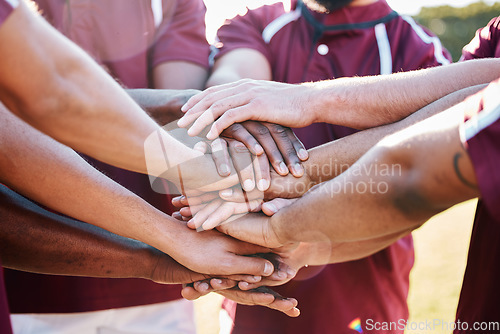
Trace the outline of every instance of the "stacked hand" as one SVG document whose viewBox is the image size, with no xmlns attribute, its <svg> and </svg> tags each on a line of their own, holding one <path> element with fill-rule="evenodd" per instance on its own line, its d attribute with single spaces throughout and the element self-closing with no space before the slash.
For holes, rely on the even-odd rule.
<svg viewBox="0 0 500 334">
<path fill-rule="evenodd" d="M 187 227 L 204 232 L 187 234 L 185 240 L 194 251 L 188 255 L 174 254 L 174 259 L 191 269 L 211 276 L 184 288 L 183 294 L 190 299 L 216 289 L 221 293 L 242 303 L 266 305 L 280 310 L 291 316 L 298 316 L 297 301 L 283 298 L 264 286 L 283 284 L 291 279 L 297 270 L 273 254 L 280 254 L 284 258 L 297 245 L 288 245 L 287 249 L 274 249 L 282 245 L 275 235 L 262 240 L 263 235 L 271 235 L 272 230 L 262 230 L 268 227 L 266 216 L 260 214 L 244 215 L 250 212 L 262 211 L 268 215 L 272 215 L 290 202 L 279 197 L 294 198 L 301 196 L 312 185 L 300 162 L 307 160 L 308 153 L 289 128 L 265 122 L 247 121 L 228 126 L 222 133 L 222 137 L 209 142 L 198 137 L 192 142 L 181 129 L 170 127 L 169 133 L 182 142 L 186 143 L 199 153 L 198 157 L 168 169 L 165 177 L 177 185 L 184 196 L 174 199 L 174 204 L 181 210 L 173 216 L 182 221 L 187 221 Z M 201 254 L 205 249 L 207 257 L 221 250 L 227 257 L 217 269 L 198 265 L 215 262 Z M 271 261 L 274 266 L 270 273 L 268 266 L 262 271 L 262 261 Z M 237 259 L 246 254 L 245 262 Z M 189 135 L 199 134 L 190 130 Z M 208 231 L 218 226 L 218 230 Z M 193 258 L 193 253 L 200 255 Z M 250 256 L 257 253 L 262 255 Z"/>
</svg>

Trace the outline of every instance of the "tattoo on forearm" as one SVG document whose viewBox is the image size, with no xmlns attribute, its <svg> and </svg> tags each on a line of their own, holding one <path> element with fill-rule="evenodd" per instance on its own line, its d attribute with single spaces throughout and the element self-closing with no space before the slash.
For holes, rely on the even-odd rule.
<svg viewBox="0 0 500 334">
<path fill-rule="evenodd" d="M 465 179 L 465 178 L 462 174 L 459 167 L 459 161 L 463 154 L 459 152 L 460 153 L 456 153 L 453 160 L 454 166 L 455 171 L 457 176 L 462 183 L 467 186 L 473 189 L 478 189 L 477 185 L 474 184 Z"/>
</svg>

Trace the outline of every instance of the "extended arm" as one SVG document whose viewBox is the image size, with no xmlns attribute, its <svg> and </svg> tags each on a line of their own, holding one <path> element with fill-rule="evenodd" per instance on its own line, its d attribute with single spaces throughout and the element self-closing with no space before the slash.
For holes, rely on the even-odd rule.
<svg viewBox="0 0 500 334">
<path fill-rule="evenodd" d="M 478 196 L 478 190 L 475 186 L 475 177 L 470 160 L 460 140 L 458 128 L 463 116 L 466 103 L 462 103 L 441 114 L 432 117 L 400 132 L 388 137 L 379 143 L 342 175 L 315 188 L 291 206 L 277 213 L 272 219 L 271 227 L 282 240 L 296 240 L 297 234 L 304 226 L 326 237 L 333 242 L 358 241 L 380 237 L 418 227 L 433 215 L 465 200 Z M 300 221 L 303 225 L 285 223 L 292 215 L 295 221 Z M 335 217 L 335 219 L 324 219 L 324 217 Z"/>
<path fill-rule="evenodd" d="M 244 274 L 247 267 L 250 275 L 255 270 L 260 273 L 268 262 L 261 259 L 239 256 L 235 254 L 249 254 L 266 251 L 260 248 L 242 243 L 218 233 L 197 233 L 189 229 L 182 223 L 157 210 L 147 203 L 94 169 L 73 151 L 23 122 L 3 108 L 0 108 L 0 123 L 2 127 L 0 134 L 0 181 L 25 196 L 64 214 L 106 229 L 117 234 L 144 242 L 170 255 L 177 261 L 193 270 L 200 272 L 218 274 L 239 273 Z M 257 266 L 251 268 L 246 265 Z"/>
<path fill-rule="evenodd" d="M 54 29 L 40 17 L 32 13 L 22 1 L 0 28 L 0 50 L 2 79 L 0 83 L 0 99 L 9 109 L 25 121 L 63 143 L 100 160 L 123 168 L 145 173 L 148 172 L 144 156 L 145 142 L 149 144 L 154 143 L 146 139 L 156 131 L 167 147 L 170 164 L 173 165 L 200 156 L 168 135 L 134 103 L 132 99 L 86 54 Z M 152 145 L 148 148 L 151 152 L 149 172 L 157 175 L 164 172 L 164 153 L 158 146 Z"/>
<path fill-rule="evenodd" d="M 210 88 L 189 100 L 183 108 L 186 114 L 179 122 L 180 126 L 186 127 L 193 122 L 189 132 L 194 135 L 216 120 L 207 136 L 209 139 L 220 133 L 231 124 L 248 120 L 266 121 L 294 127 L 303 127 L 315 122 L 324 122 L 362 129 L 398 121 L 428 104 L 452 92 L 471 86 L 488 83 L 497 78 L 500 73 L 500 59 L 481 59 L 440 67 L 382 76 L 346 78 L 294 85 L 261 81 L 243 80 L 238 82 Z"/>
<path fill-rule="evenodd" d="M 223 229 L 235 237 L 272 247 L 276 247 L 291 242 L 327 240 L 334 244 L 367 240 L 385 237 L 413 229 L 419 226 L 433 215 L 453 205 L 478 195 L 478 190 L 473 186 L 475 179 L 470 160 L 460 141 L 458 127 L 471 98 L 443 112 L 411 126 L 384 139 L 371 149 L 345 172 L 336 178 L 315 187 L 292 205 L 283 209 L 269 219 L 260 219 L 257 224 L 247 225 L 243 218 L 239 221 L 224 225 Z M 266 241 L 262 243 L 262 235 L 266 235 Z"/>
<path fill-rule="evenodd" d="M 0 254 L 4 266 L 13 269 L 39 273 L 80 276 L 123 278 L 130 277 L 144 278 L 163 283 L 187 283 L 206 278 L 205 276 L 191 271 L 180 265 L 170 257 L 145 244 L 135 240 L 118 236 L 100 228 L 46 211 L 13 191 L 4 186 L 0 186 L 0 210 L 2 219 L 0 227 Z"/>
</svg>

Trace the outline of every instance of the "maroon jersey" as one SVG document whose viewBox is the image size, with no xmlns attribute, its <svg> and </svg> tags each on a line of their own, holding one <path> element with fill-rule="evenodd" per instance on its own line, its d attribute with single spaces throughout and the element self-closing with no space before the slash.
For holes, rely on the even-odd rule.
<svg viewBox="0 0 500 334">
<path fill-rule="evenodd" d="M 205 27 L 204 23 L 205 7 L 202 0 L 140 0 L 126 1 L 104 0 L 36 0 L 42 15 L 61 32 L 83 48 L 113 76 L 123 85 L 130 88 L 147 88 L 149 84 L 149 73 L 153 67 L 167 61 L 182 60 L 208 67 L 209 46 L 205 38 Z M 163 285 L 141 279 L 115 279 L 51 276 L 42 275 L 6 270 L 5 278 L 12 313 L 51 313 L 80 312 L 141 305 L 163 302 L 180 298 L 180 285 Z M 152 190 L 147 176 L 116 168 L 91 159 L 94 166 L 159 209 L 170 214 L 175 210 L 171 205 L 169 196 L 157 193 Z"/>
<path fill-rule="evenodd" d="M 237 48 L 249 48 L 259 51 L 267 58 L 272 69 L 273 80 L 291 83 L 322 80 L 350 76 L 376 75 L 415 69 L 449 63 L 451 58 L 441 45 L 438 39 L 408 17 L 399 16 L 382 0 L 368 6 L 343 8 L 328 14 L 315 13 L 293 0 L 291 11 L 286 11 L 281 4 L 261 7 L 227 22 L 218 32 L 219 50 L 217 57 Z M 348 326 L 355 319 L 360 318 L 363 327 L 368 319 L 375 321 L 397 321 L 408 318 L 407 298 L 410 272 L 414 261 L 412 238 L 407 236 L 381 252 L 360 260 L 301 270 L 298 278 L 276 290 L 284 295 L 297 298 L 300 302 L 301 316 L 294 319 L 275 311 L 261 307 L 237 306 L 235 312 L 235 322 L 234 333 L 333 333 L 354 333 Z M 355 130 L 343 127 L 319 123 L 294 131 L 308 148 L 316 146 L 355 132 Z M 225 301 L 226 310 L 234 306 L 231 302 Z"/>
<path fill-rule="evenodd" d="M 13 10 L 18 4 L 18 0 L 0 0 L 0 27 L 3 23 L 11 13 Z"/>
<path fill-rule="evenodd" d="M 11 334 L 12 332 L 10 321 L 9 309 L 8 306 L 4 287 L 3 274 L 3 269 L 0 262 L 0 334 Z M 1 4 L 5 1 L 0 1 Z M 0 11 L 1 13 L 1 8 Z"/>
<path fill-rule="evenodd" d="M 500 268 L 500 173 L 499 167 L 500 159 L 500 81 L 498 80 L 489 85 L 486 89 L 479 93 L 482 97 L 476 108 L 467 115 L 461 130 L 462 139 L 465 143 L 470 158 L 474 167 L 480 193 L 480 198 L 477 208 L 469 250 L 468 259 L 457 312 L 457 325 L 460 320 L 461 326 L 454 333 L 495 333 L 500 332 L 500 288 L 499 284 Z"/>
<path fill-rule="evenodd" d="M 463 48 L 462 56 L 461 60 L 467 60 L 479 58 L 487 58 L 500 57 L 500 17 L 496 17 L 489 22 L 487 26 L 482 28 L 477 31 L 475 36 L 471 42 Z"/>
</svg>

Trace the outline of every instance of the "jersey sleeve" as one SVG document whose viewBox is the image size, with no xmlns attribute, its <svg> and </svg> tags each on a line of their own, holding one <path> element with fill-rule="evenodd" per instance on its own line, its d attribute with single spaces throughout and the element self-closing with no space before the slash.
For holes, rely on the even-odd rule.
<svg viewBox="0 0 500 334">
<path fill-rule="evenodd" d="M 439 38 L 426 28 L 417 23 L 410 17 L 402 15 L 401 19 L 389 24 L 390 28 L 390 40 L 394 46 L 393 55 L 394 62 L 393 67 L 393 72 L 414 70 L 437 66 L 450 64 L 452 60 L 451 54 L 443 46 Z"/>
<path fill-rule="evenodd" d="M 486 205 L 487 209 L 496 217 L 500 217 L 500 174 L 500 79 L 489 85 L 487 88 L 480 92 L 480 98 L 471 97 L 466 101 L 470 102 L 464 121 L 461 127 L 461 137 L 472 162 L 476 176 L 482 200 Z"/>
<path fill-rule="evenodd" d="M 202 0 L 179 0 L 177 1 L 164 1 L 163 20 L 157 31 L 157 35 L 152 50 L 152 60 L 151 65 L 154 67 L 164 62 L 173 61 L 188 61 L 199 65 L 208 68 L 208 59 L 210 51 L 209 45 L 206 39 L 205 18 L 206 9 Z"/>
<path fill-rule="evenodd" d="M 227 21 L 221 26 L 217 32 L 216 54 L 215 59 L 235 49 L 246 48 L 252 49 L 257 51 L 264 55 L 271 64 L 272 62 L 271 51 L 263 39 L 262 35 L 263 31 L 267 25 L 279 16 L 284 13 L 283 4 L 278 3 L 273 5 L 268 5 L 252 10 L 248 10 L 245 15 L 239 15 L 232 19 Z"/>
<path fill-rule="evenodd" d="M 18 6 L 19 2 L 18 0 L 0 0 L 0 27 L 12 12 L 14 8 Z"/>
<path fill-rule="evenodd" d="M 461 60 L 467 60 L 481 58 L 500 57 L 500 45 L 499 41 L 500 37 L 500 17 L 496 17 L 491 20 L 486 27 L 478 29 L 475 36 L 470 43 L 463 48 L 462 52 L 462 56 Z"/>
</svg>

